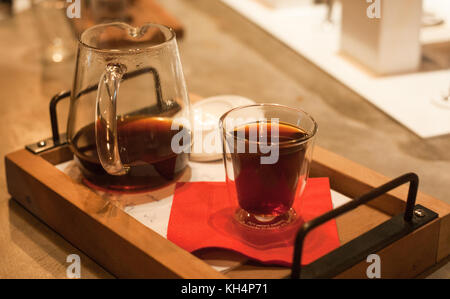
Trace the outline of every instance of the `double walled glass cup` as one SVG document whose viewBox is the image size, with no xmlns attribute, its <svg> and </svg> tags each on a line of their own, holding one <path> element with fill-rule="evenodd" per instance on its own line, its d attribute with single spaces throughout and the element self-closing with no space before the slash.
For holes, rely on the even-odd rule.
<svg viewBox="0 0 450 299">
<path fill-rule="evenodd" d="M 294 201 L 300 198 L 304 190 L 308 176 L 313 151 L 314 141 L 318 128 L 317 124 L 311 116 L 301 110 L 274 104 L 259 104 L 232 109 L 223 115 L 220 120 L 219 126 L 223 148 L 223 154 L 227 185 L 230 198 L 236 205 L 235 219 L 240 223 L 248 227 L 264 229 L 281 227 L 296 221 L 297 215 L 293 207 Z"/>
</svg>

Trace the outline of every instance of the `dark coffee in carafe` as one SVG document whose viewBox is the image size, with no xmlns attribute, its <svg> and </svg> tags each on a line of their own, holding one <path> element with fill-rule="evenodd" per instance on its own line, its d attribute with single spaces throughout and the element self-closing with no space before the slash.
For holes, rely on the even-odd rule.
<svg viewBox="0 0 450 299">
<path fill-rule="evenodd" d="M 71 142 L 71 147 L 86 179 L 93 184 L 103 188 L 119 190 L 144 190 L 159 187 L 166 184 L 180 176 L 187 164 L 187 154 L 183 153 L 178 154 L 174 152 L 171 145 L 173 137 L 184 129 L 180 125 L 177 130 L 172 130 L 172 120 L 164 117 L 141 117 L 132 116 L 117 119 L 117 129 L 118 147 L 121 161 L 128 169 L 126 174 L 117 176 L 108 174 L 103 168 L 99 160 L 96 144 L 95 127 L 93 123 L 79 130 Z"/>
</svg>

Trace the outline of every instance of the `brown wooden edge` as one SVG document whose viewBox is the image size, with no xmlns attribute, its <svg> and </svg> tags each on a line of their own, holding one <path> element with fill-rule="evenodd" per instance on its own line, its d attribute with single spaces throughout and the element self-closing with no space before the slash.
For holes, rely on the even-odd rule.
<svg viewBox="0 0 450 299">
<path fill-rule="evenodd" d="M 7 175 L 7 184 L 9 193 L 27 209 L 41 219 L 65 238 L 116 276 L 123 278 L 224 278 L 226 277 L 201 260 L 162 237 L 133 218 L 118 208 L 104 200 L 88 188 L 75 182 L 62 172 L 58 170 L 49 162 L 24 149 L 10 154 L 5 157 L 5 164 Z"/>
<path fill-rule="evenodd" d="M 156 277 L 209 278 L 226 277 L 213 269 L 208 265 L 160 236 L 117 208 L 107 203 L 86 187 L 74 182 L 67 176 L 52 166 L 72 158 L 71 153 L 66 146 L 41 154 L 42 158 L 22 149 L 5 157 L 9 193 L 28 209 L 113 273 L 120 277 Z M 419 203 L 439 213 L 439 218 L 395 243 L 378 252 L 383 262 L 383 277 L 414 277 L 450 255 L 450 205 L 419 192 L 418 199 Z M 332 188 L 345 195 L 354 198 L 388 181 L 387 177 L 319 147 L 316 147 L 311 172 L 312 176 L 330 176 Z M 372 206 L 391 215 L 397 214 L 403 210 L 407 192 L 407 186 L 397 189 L 376 201 Z M 337 277 L 364 277 L 367 263 L 363 261 Z M 408 259 L 400 259 L 403 249 L 408 247 Z M 113 258 L 117 256 L 128 257 L 119 261 Z M 257 269 L 255 274 L 262 274 L 265 269 Z M 66 211 L 65 215 L 59 215 L 61 211 Z"/>
<path fill-rule="evenodd" d="M 319 176 L 330 177 L 331 188 L 351 198 L 355 198 L 362 195 L 370 190 L 387 182 L 389 178 L 363 166 L 317 146 L 314 153 L 313 164 L 311 168 L 311 176 Z M 450 205 L 423 193 L 419 192 L 417 198 L 417 204 L 421 204 L 439 214 L 438 239 L 437 256 L 436 258 L 438 262 L 450 255 Z M 384 212 L 392 216 L 404 211 L 408 190 L 408 186 L 402 186 L 375 200 L 370 203 L 371 206 Z"/>
</svg>

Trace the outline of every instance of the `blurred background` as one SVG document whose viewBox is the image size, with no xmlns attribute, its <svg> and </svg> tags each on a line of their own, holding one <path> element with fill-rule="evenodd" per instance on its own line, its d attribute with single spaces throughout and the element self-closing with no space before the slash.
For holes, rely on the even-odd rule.
<svg viewBox="0 0 450 299">
<path fill-rule="evenodd" d="M 94 24 L 113 21 L 123 21 L 136 25 L 148 22 L 162 23 L 174 28 L 177 34 L 182 62 L 189 92 L 204 97 L 225 94 L 241 95 L 257 102 L 273 102 L 303 109 L 314 116 L 319 125 L 318 145 L 390 177 L 413 171 L 421 178 L 420 190 L 450 204 L 450 192 L 447 186 L 450 178 L 450 2 L 446 0 L 401 0 L 377 2 L 342 0 L 113 0 L 66 1 L 50 0 L 0 0 L 0 157 L 51 135 L 48 105 L 50 98 L 58 92 L 71 89 L 73 81 L 77 39 L 81 32 Z M 9 241 L 0 247 L 0 256 L 10 255 L 13 262 L 1 261 L 0 276 L 8 271 L 15 277 L 65 277 L 65 254 L 78 251 L 12 200 L 6 191 L 3 158 L 0 162 L 0 228 Z M 109 277 L 108 273 L 79 252 L 88 263 L 84 277 Z M 69 105 L 67 100 L 58 106 L 59 126 L 65 130 Z M 450 277 L 448 266 L 433 274 L 437 277 Z"/>
</svg>

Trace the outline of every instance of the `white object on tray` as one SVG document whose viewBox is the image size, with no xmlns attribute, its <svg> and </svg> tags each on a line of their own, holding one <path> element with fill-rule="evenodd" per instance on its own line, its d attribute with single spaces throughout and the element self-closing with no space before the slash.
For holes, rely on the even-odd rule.
<svg viewBox="0 0 450 299">
<path fill-rule="evenodd" d="M 190 156 L 191 160 L 205 162 L 218 160 L 222 158 L 222 152 L 220 136 L 218 129 L 219 120 L 222 115 L 231 109 L 242 106 L 256 104 L 253 100 L 241 96 L 231 95 L 221 95 L 204 99 L 195 103 L 192 106 L 194 126 L 194 144 Z"/>
</svg>

